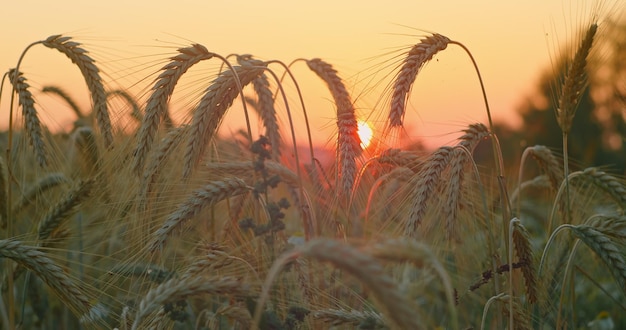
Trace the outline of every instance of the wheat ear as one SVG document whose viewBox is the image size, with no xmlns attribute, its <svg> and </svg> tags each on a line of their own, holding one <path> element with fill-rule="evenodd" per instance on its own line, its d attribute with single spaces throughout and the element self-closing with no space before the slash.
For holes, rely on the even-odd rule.
<svg viewBox="0 0 626 330">
<path fill-rule="evenodd" d="M 189 126 L 183 125 L 184 126 L 177 127 L 169 131 L 165 137 L 160 142 L 156 151 L 152 153 L 148 165 L 142 174 L 142 178 L 139 195 L 139 200 L 140 210 L 145 211 L 148 201 L 149 196 L 158 177 L 164 167 L 164 163 L 174 147 L 178 143 L 188 127 Z"/>
<path fill-rule="evenodd" d="M 585 169 L 582 173 L 584 178 L 591 183 L 605 192 L 619 205 L 623 208 L 626 208 L 626 188 L 624 184 L 619 180 L 615 177 L 597 168 L 592 167 Z"/>
<path fill-rule="evenodd" d="M 74 101 L 65 91 L 58 87 L 54 86 L 45 86 L 42 90 L 42 92 L 47 93 L 55 94 L 62 98 L 70 107 L 79 119 L 84 117 L 78 106 Z"/>
<path fill-rule="evenodd" d="M 89 56 L 87 51 L 77 42 L 71 41 L 71 37 L 57 35 L 53 35 L 43 41 L 43 45 L 49 48 L 56 49 L 67 56 L 72 62 L 78 66 L 85 80 L 92 97 L 94 111 L 106 148 L 112 147 L 113 142 L 113 137 L 111 123 L 109 116 L 105 91 L 98 67 L 95 65 L 95 61 Z"/>
<path fill-rule="evenodd" d="M 470 158 L 469 151 L 463 147 L 456 147 L 452 153 L 450 162 L 449 183 L 445 191 L 446 197 L 442 212 L 442 218 L 445 222 L 446 234 L 446 239 L 450 241 L 455 240 L 459 240 L 456 223 L 458 216 L 464 179 L 465 177 L 465 167 L 467 162 Z"/>
<path fill-rule="evenodd" d="M 257 105 L 257 109 L 265 127 L 265 136 L 267 136 L 270 142 L 272 158 L 275 162 L 280 160 L 281 138 L 274 104 L 274 100 L 267 76 L 264 74 L 252 80 L 253 87 L 258 97 Z"/>
<path fill-rule="evenodd" d="M 78 183 L 75 188 L 69 191 L 60 202 L 53 206 L 43 219 L 40 222 L 38 228 L 38 239 L 41 241 L 49 238 L 53 231 L 58 230 L 62 222 L 69 218 L 72 215 L 77 212 L 78 208 L 89 196 L 93 187 L 94 181 L 92 180 L 86 180 Z"/>
<path fill-rule="evenodd" d="M 41 124 L 36 110 L 34 106 L 35 102 L 29 88 L 30 87 L 22 73 L 11 70 L 9 73 L 9 77 L 12 84 L 18 94 L 19 103 L 22 107 L 22 112 L 26 130 L 32 146 L 35 152 L 36 158 L 41 167 L 45 167 L 48 164 L 46 148 L 43 139 Z"/>
<path fill-rule="evenodd" d="M 566 75 L 561 90 L 558 106 L 556 110 L 557 121 L 564 134 L 568 134 L 571 129 L 573 119 L 580 99 L 587 84 L 586 70 L 587 58 L 592 47 L 593 41 L 597 31 L 597 24 L 590 25 L 580 45 L 575 54 L 571 65 L 567 70 Z"/>
<path fill-rule="evenodd" d="M 413 152 L 401 150 L 402 149 L 392 148 L 383 151 L 375 158 L 379 163 L 384 164 L 391 164 L 400 167 L 404 167 L 410 169 L 415 173 L 418 173 L 421 168 L 423 164 L 422 158 Z"/>
<path fill-rule="evenodd" d="M 199 189 L 193 191 L 186 201 L 179 205 L 175 212 L 169 215 L 167 219 L 161 227 L 155 232 L 153 241 L 150 245 L 149 250 L 153 252 L 158 249 L 163 247 L 168 236 L 185 221 L 190 219 L 201 211 L 203 208 L 211 206 L 226 198 L 243 194 L 250 191 L 250 187 L 243 181 L 237 178 L 233 178 L 220 181 L 214 181 L 206 185 Z"/>
<path fill-rule="evenodd" d="M 458 328 L 458 322 L 455 295 L 451 279 L 449 274 L 433 252 L 431 248 L 424 244 L 411 239 L 389 239 L 366 248 L 366 251 L 375 257 L 402 263 L 403 262 L 411 262 L 421 268 L 426 262 L 432 267 L 440 278 L 443 285 L 448 304 L 452 328 Z"/>
<path fill-rule="evenodd" d="M 184 154 L 183 171 L 183 177 L 188 178 L 194 168 L 200 160 L 208 143 L 214 136 L 221 121 L 227 110 L 232 104 L 235 99 L 240 93 L 240 88 L 242 88 L 261 75 L 266 68 L 265 63 L 256 60 L 253 65 L 236 66 L 231 70 L 224 71 L 216 78 L 206 91 L 200 102 L 194 111 L 188 139 Z"/>
<path fill-rule="evenodd" d="M 391 104 L 389 116 L 389 120 L 391 127 L 398 127 L 403 125 L 404 116 L 406 109 L 406 103 L 408 99 L 411 88 L 419 72 L 424 65 L 433 58 L 434 55 L 445 49 L 450 41 L 447 37 L 439 34 L 433 34 L 420 40 L 420 42 L 411 48 L 407 55 L 399 72 L 394 82 L 391 99 Z"/>
<path fill-rule="evenodd" d="M 346 271 L 363 283 L 376 299 L 379 307 L 386 311 L 391 324 L 400 329 L 420 329 L 422 326 L 411 303 L 402 295 L 393 279 L 386 274 L 382 265 L 369 255 L 338 241 L 327 239 L 314 239 L 285 254 L 275 261 L 268 273 L 261 295 L 257 303 L 254 315 L 254 326 L 258 325 L 264 304 L 268 297 L 271 286 L 285 264 L 300 257 L 305 257 L 331 263 L 335 267 Z"/>
<path fill-rule="evenodd" d="M 258 113 L 262 120 L 263 124 L 266 128 L 265 135 L 270 141 L 272 160 L 276 161 L 280 161 L 280 156 L 281 140 L 276 112 L 274 104 L 275 100 L 272 92 L 270 89 L 270 84 L 266 74 L 263 74 L 252 81 L 253 88 L 257 96 L 257 101 L 245 97 L 246 102 L 251 103 Z M 255 60 L 249 55 L 239 55 L 237 58 L 238 63 L 242 65 L 255 65 Z"/>
<path fill-rule="evenodd" d="M 87 173 L 93 173 L 100 168 L 100 159 L 98 147 L 93 129 L 87 126 L 83 126 L 76 129 L 72 135 L 74 141 L 76 145 L 80 155 L 83 161 L 85 168 L 88 169 Z"/>
<path fill-rule="evenodd" d="M 472 154 L 477 145 L 482 141 L 490 136 L 489 130 L 484 124 L 480 123 L 470 124 L 467 129 L 463 130 L 464 134 L 458 139 L 460 140 L 459 145 L 467 149 Z"/>
<path fill-rule="evenodd" d="M 126 90 L 118 89 L 107 92 L 107 97 L 118 96 L 125 100 L 132 108 L 130 116 L 138 121 L 142 121 L 143 115 L 140 110 L 140 107 L 134 97 L 130 95 Z"/>
<path fill-rule="evenodd" d="M 536 145 L 527 149 L 528 151 L 533 157 L 537 162 L 539 166 L 545 173 L 548 177 L 554 190 L 558 190 L 564 178 L 562 167 L 560 165 L 558 159 L 554 155 L 549 148 L 541 145 Z"/>
<path fill-rule="evenodd" d="M 21 266 L 30 270 L 45 282 L 63 302 L 71 307 L 76 312 L 83 313 L 89 310 L 91 306 L 88 298 L 81 290 L 68 276 L 64 270 L 42 252 L 33 247 L 24 245 L 19 241 L 5 240 L 0 240 L 0 257 L 4 257 L 12 259 Z"/>
<path fill-rule="evenodd" d="M 137 135 L 137 144 L 133 152 L 134 157 L 133 170 L 139 175 L 144 166 L 148 153 L 151 148 L 160 124 L 161 118 L 167 116 L 167 104 L 180 78 L 190 67 L 203 60 L 211 59 L 215 55 L 199 44 L 191 45 L 193 46 L 178 49 L 179 54 L 171 58 L 169 63 L 162 68 L 162 73 L 158 76 L 152 89 L 152 93 L 147 101 L 143 119 Z"/>
<path fill-rule="evenodd" d="M 514 247 L 519 261 L 522 265 L 521 269 L 525 284 L 526 292 L 526 297 L 529 303 L 534 304 L 537 300 L 537 279 L 535 275 L 535 262 L 530 240 L 530 235 L 524 226 L 518 221 L 513 221 L 513 231 L 512 235 Z"/>
<path fill-rule="evenodd" d="M 320 309 L 312 312 L 313 317 L 321 320 L 335 327 L 344 325 L 348 325 L 356 328 L 360 328 L 367 325 L 374 329 L 383 329 L 388 328 L 382 315 L 373 311 L 365 311 L 329 309 Z"/>
<path fill-rule="evenodd" d="M 623 293 L 626 293 L 626 263 L 622 254 L 616 244 L 605 234 L 591 226 L 581 225 L 579 226 L 570 226 L 570 228 L 576 237 L 585 243 L 596 255 L 600 257 L 609 269 L 609 270 L 621 289 Z"/>
<path fill-rule="evenodd" d="M 58 186 L 62 184 L 71 182 L 64 174 L 60 173 L 50 173 L 33 184 L 25 191 L 21 198 L 11 210 L 12 214 L 16 214 L 23 210 L 27 206 L 31 204 L 37 197 L 41 195 L 48 190 Z"/>
<path fill-rule="evenodd" d="M 152 311 L 169 302 L 174 302 L 186 299 L 187 297 L 204 294 L 233 295 L 242 296 L 250 292 L 250 287 L 234 277 L 206 277 L 194 276 L 181 279 L 171 279 L 150 290 L 142 299 L 139 304 L 132 327 L 133 330 L 138 329 L 141 325 L 145 317 L 149 315 Z"/>
<path fill-rule="evenodd" d="M 239 162 L 209 162 L 204 167 L 211 173 L 216 174 L 216 176 L 220 176 L 224 174 L 248 180 L 249 179 L 254 179 L 255 162 L 245 161 Z M 294 188 L 298 188 L 300 183 L 297 174 L 282 164 L 272 161 L 265 161 L 264 166 L 269 175 L 278 175 L 283 183 Z"/>
<path fill-rule="evenodd" d="M 337 162 L 338 182 L 337 187 L 340 198 L 347 198 L 352 191 L 357 171 L 356 158 L 361 154 L 360 139 L 358 133 L 358 129 L 354 106 L 346 87 L 334 68 L 329 64 L 320 59 L 313 59 L 306 62 L 309 68 L 319 76 L 327 85 L 335 102 L 337 109 L 337 125 L 338 129 L 337 150 Z"/>
<path fill-rule="evenodd" d="M 424 165 L 422 169 L 418 174 L 416 178 L 411 180 L 409 184 L 413 186 L 410 196 L 411 202 L 411 208 L 406 223 L 404 235 L 414 237 L 417 235 L 417 228 L 420 224 L 426 211 L 426 207 L 428 199 L 440 181 L 441 174 L 448 164 L 452 154 L 453 148 L 445 146 L 440 148 L 431 155 Z"/>
</svg>

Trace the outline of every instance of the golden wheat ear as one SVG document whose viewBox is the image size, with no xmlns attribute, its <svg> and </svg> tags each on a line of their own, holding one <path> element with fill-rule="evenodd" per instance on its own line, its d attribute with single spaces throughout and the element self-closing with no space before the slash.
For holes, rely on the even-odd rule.
<svg viewBox="0 0 626 330">
<path fill-rule="evenodd" d="M 450 39 L 440 34 L 433 34 L 420 40 L 420 42 L 411 48 L 407 55 L 399 72 L 397 75 L 393 85 L 389 115 L 389 122 L 391 127 L 398 127 L 403 125 L 405 110 L 406 112 L 406 103 L 412 86 L 419 72 L 424 65 L 434 57 L 437 53 L 446 49 Z"/>
<path fill-rule="evenodd" d="M 52 35 L 41 43 L 48 48 L 56 49 L 68 57 L 72 62 L 78 66 L 86 82 L 88 88 L 92 97 L 94 113 L 103 137 L 106 149 L 112 147 L 113 141 L 113 136 L 111 123 L 108 110 L 105 89 L 97 66 L 94 59 L 89 56 L 87 51 L 77 42 L 71 40 L 71 37 L 59 35 Z"/>
<path fill-rule="evenodd" d="M 208 142 L 212 140 L 226 112 L 237 97 L 242 93 L 241 89 L 263 74 L 266 69 L 266 64 L 260 61 L 255 61 L 254 65 L 249 65 L 237 66 L 223 72 L 215 79 L 205 92 L 197 107 L 194 109 L 192 121 L 189 128 L 189 135 L 185 149 L 183 165 L 183 178 L 189 178 L 194 168 L 196 167 L 205 151 Z"/>
<path fill-rule="evenodd" d="M 442 173 L 448 165 L 453 154 L 453 148 L 445 146 L 435 151 L 424 164 L 422 168 L 414 178 L 408 183 L 413 186 L 410 194 L 411 202 L 411 208 L 406 222 L 404 236 L 417 237 L 417 229 L 421 223 L 426 213 L 427 202 L 441 180 Z"/>
<path fill-rule="evenodd" d="M 569 134 L 574 116 L 584 89 L 587 85 L 587 59 L 591 50 L 594 39 L 596 35 L 598 26 L 595 23 L 590 25 L 578 49 L 575 54 L 571 64 L 567 70 L 561 89 L 558 106 L 556 110 L 557 121 L 564 134 Z"/>
<path fill-rule="evenodd" d="M 171 58 L 169 63 L 162 68 L 162 72 L 158 77 L 152 88 L 152 93 L 147 101 L 142 122 L 137 135 L 137 144 L 133 152 L 134 157 L 133 170 L 140 176 L 143 169 L 149 152 L 152 146 L 162 118 L 166 117 L 167 111 L 167 104 L 173 92 L 176 85 L 183 74 L 194 65 L 201 61 L 213 58 L 214 54 L 210 52 L 203 46 L 199 44 L 191 45 L 193 46 L 178 49 L 179 54 Z"/>
<path fill-rule="evenodd" d="M 329 64 L 319 59 L 307 60 L 308 67 L 320 77 L 327 84 L 335 102 L 337 109 L 337 125 L 338 129 L 337 150 L 338 158 L 337 162 L 338 182 L 337 189 L 341 199 L 347 200 L 352 190 L 357 172 L 356 158 L 361 152 L 361 142 L 357 132 L 358 129 L 354 106 L 346 87 L 334 68 Z"/>
<path fill-rule="evenodd" d="M 41 125 L 35 106 L 35 102 L 32 94 L 30 91 L 30 86 L 21 72 L 17 72 L 14 70 L 9 70 L 9 77 L 14 88 L 18 95 L 19 104 L 22 106 L 22 112 L 26 130 L 31 144 L 35 152 L 36 158 L 40 166 L 43 167 L 47 166 L 48 160 L 47 151 L 43 139 Z"/>
<path fill-rule="evenodd" d="M 192 192 L 187 201 L 183 203 L 169 216 L 165 222 L 154 234 L 154 238 L 148 250 L 153 252 L 164 247 L 166 240 L 176 228 L 179 228 L 183 223 L 199 213 L 204 208 L 213 205 L 220 201 L 230 197 L 240 195 L 250 191 L 251 188 L 242 180 L 237 178 L 233 178 L 220 181 L 214 181 Z"/>
</svg>

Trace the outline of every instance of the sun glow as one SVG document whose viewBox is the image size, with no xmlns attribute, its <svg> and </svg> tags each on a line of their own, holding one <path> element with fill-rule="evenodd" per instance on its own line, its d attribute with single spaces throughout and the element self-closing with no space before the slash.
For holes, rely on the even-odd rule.
<svg viewBox="0 0 626 330">
<path fill-rule="evenodd" d="M 358 134 L 361 141 L 361 148 L 366 149 L 369 145 L 373 136 L 373 131 L 371 127 L 367 122 L 363 121 L 359 121 L 357 125 L 358 125 Z"/>
</svg>

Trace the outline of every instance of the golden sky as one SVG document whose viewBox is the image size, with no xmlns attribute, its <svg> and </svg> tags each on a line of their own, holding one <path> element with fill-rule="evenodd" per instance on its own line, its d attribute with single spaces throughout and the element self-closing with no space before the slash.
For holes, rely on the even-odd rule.
<svg viewBox="0 0 626 330">
<path fill-rule="evenodd" d="M 128 1 L 40 0 L 36 1 L 8 1 L 2 4 L 0 65 L 3 71 L 15 67 L 21 51 L 30 43 L 55 34 L 65 34 L 84 44 L 97 61 L 110 88 L 129 88 L 139 94 L 141 87 L 149 86 L 156 73 L 178 47 L 199 43 L 219 54 L 252 54 L 261 59 L 277 59 L 288 63 L 297 58 L 321 58 L 334 65 L 349 86 L 360 114 L 380 123 L 386 115 L 386 104 L 378 102 L 383 98 L 388 76 L 394 74 L 402 52 L 417 42 L 424 31 L 436 32 L 463 43 L 471 50 L 481 70 L 495 120 L 516 122 L 515 110 L 530 92 L 539 76 L 550 64 L 550 53 L 555 51 L 555 44 L 568 38 L 575 29 L 575 23 L 587 17 L 596 1 L 537 0 L 517 1 L 487 0 L 461 1 L 354 1 L 319 0 L 314 2 L 294 1 L 187 1 Z M 425 140 L 429 145 L 452 142 L 458 135 L 458 131 L 473 122 L 487 122 L 477 78 L 468 58 L 459 47 L 451 46 L 423 68 L 414 86 L 405 122 L 412 137 Z M 61 53 L 38 46 L 29 51 L 21 68 L 32 86 L 41 110 L 40 116 L 51 127 L 70 124 L 73 116 L 59 101 L 38 92 L 37 88 L 50 84 L 65 88 L 75 96 L 84 109 L 88 108 L 84 83 L 78 70 Z M 333 106 L 323 84 L 302 63 L 296 65 L 294 71 L 303 85 L 303 92 L 312 105 L 308 110 L 313 128 L 321 142 L 328 141 L 334 132 Z M 186 107 L 184 96 L 199 92 L 188 84 L 175 92 L 174 106 Z M 9 98 L 5 87 L 0 104 L 0 128 L 6 128 Z M 225 123 L 225 129 L 236 130 L 242 122 L 234 116 Z M 280 115 L 285 125 L 287 117 Z"/>
</svg>

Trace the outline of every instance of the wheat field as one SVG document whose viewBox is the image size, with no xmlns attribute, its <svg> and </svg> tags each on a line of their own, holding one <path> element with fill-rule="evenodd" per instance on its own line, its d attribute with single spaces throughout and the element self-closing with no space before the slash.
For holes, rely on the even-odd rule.
<svg viewBox="0 0 626 330">
<path fill-rule="evenodd" d="M 150 89 L 141 97 L 123 89 L 113 89 L 89 48 L 70 36 L 52 35 L 25 48 L 44 47 L 64 54 L 83 75 L 92 109 L 84 112 L 75 105 L 74 95 L 58 85 L 35 90 L 20 69 L 22 58 L 3 77 L 0 103 L 11 105 L 9 130 L 0 136 L 5 153 L 0 156 L 0 254 L 2 258 L 0 319 L 3 329 L 149 329 L 495 329 L 612 328 L 626 325 L 626 263 L 624 256 L 626 237 L 626 182 L 603 167 L 570 168 L 567 136 L 578 133 L 571 126 L 589 74 L 588 59 L 606 32 L 594 19 L 583 26 L 570 55 L 562 59 L 568 70 L 558 86 L 556 118 L 563 135 L 563 155 L 539 144 L 524 148 L 519 165 L 503 158 L 478 64 L 463 42 L 437 33 L 425 34 L 403 53 L 397 65 L 385 67 L 392 81 L 382 98 L 388 101 L 375 114 L 385 125 L 373 143 L 364 149 L 359 132 L 354 95 L 332 63 L 313 57 L 288 63 L 278 60 L 262 60 L 248 54 L 221 55 L 198 43 L 175 49 L 151 79 Z M 430 150 L 400 146 L 407 103 L 415 80 L 428 62 L 451 47 L 463 50 L 475 67 L 489 122 L 468 124 L 455 143 Z M 315 114 L 306 105 L 291 67 L 304 64 L 324 84 L 336 110 L 331 162 L 320 161 L 313 146 L 307 118 Z M 168 108 L 180 80 L 202 62 L 217 63 L 220 69 L 202 80 L 200 95 L 189 102 L 188 113 L 181 121 Z M 77 116 L 70 132 L 51 132 L 43 123 L 35 95 L 46 92 L 67 102 Z M 244 111 L 248 129 L 228 135 L 218 133 L 228 111 Z M 295 130 L 306 129 L 310 141 L 296 143 Z M 479 147 L 489 154 L 487 161 L 475 157 Z M 248 118 L 259 118 L 263 128 L 254 129 Z"/>
</svg>

